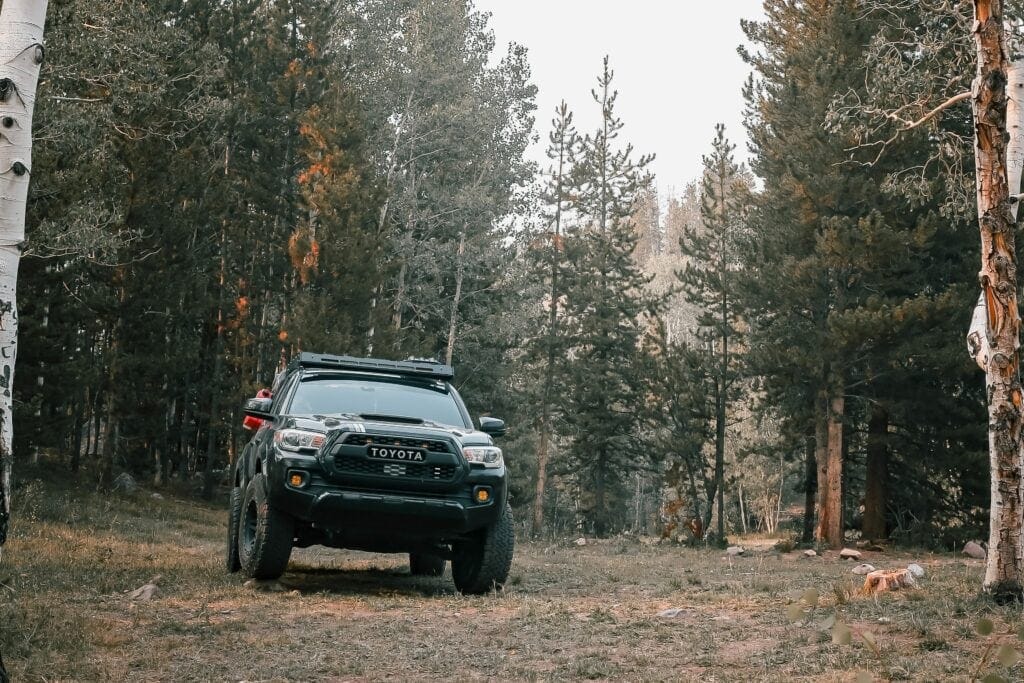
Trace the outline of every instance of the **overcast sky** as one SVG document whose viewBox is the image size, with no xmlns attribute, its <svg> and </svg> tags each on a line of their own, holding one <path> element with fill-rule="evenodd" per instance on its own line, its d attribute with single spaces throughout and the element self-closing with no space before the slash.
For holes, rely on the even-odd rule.
<svg viewBox="0 0 1024 683">
<path fill-rule="evenodd" d="M 737 144 L 737 159 L 746 158 L 746 138 L 742 123 L 741 87 L 749 72 L 735 50 L 745 40 L 739 25 L 740 18 L 761 18 L 761 0 L 719 0 L 713 3 L 682 0 L 474 0 L 479 9 L 493 13 L 491 22 L 502 53 L 507 42 L 515 41 L 528 47 L 534 83 L 539 87 L 537 120 L 542 142 L 530 154 L 546 166 L 543 149 L 555 107 L 564 98 L 575 113 L 577 128 L 584 133 L 596 127 L 598 111 L 590 97 L 605 54 L 610 56 L 619 92 L 618 111 L 626 126 L 622 136 L 633 143 L 638 153 L 657 153 L 653 168 L 662 190 L 681 188 L 700 173 L 702 155 L 708 151 L 716 123 L 725 122 L 727 135 Z"/>
</svg>

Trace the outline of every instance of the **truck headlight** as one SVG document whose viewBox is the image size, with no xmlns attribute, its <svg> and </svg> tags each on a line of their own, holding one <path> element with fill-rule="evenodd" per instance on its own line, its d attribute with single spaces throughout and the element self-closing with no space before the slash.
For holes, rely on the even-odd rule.
<svg viewBox="0 0 1024 683">
<path fill-rule="evenodd" d="M 278 448 L 282 450 L 294 452 L 316 452 L 325 442 L 326 436 L 321 433 L 295 429 L 283 429 L 275 433 L 274 437 L 274 441 Z"/>
<path fill-rule="evenodd" d="M 471 463 L 479 463 L 489 468 L 498 468 L 503 466 L 503 455 L 501 449 L 493 446 L 467 446 L 462 449 L 463 454 L 467 461 Z"/>
</svg>

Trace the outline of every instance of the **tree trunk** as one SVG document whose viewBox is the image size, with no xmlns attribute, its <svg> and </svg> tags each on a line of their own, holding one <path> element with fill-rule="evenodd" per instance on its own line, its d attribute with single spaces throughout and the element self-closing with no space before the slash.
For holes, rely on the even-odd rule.
<svg viewBox="0 0 1024 683">
<path fill-rule="evenodd" d="M 813 430 L 806 436 L 805 443 L 805 495 L 803 529 L 801 539 L 802 543 L 809 543 L 813 540 L 815 527 L 814 522 L 815 505 L 817 486 L 817 481 L 815 436 Z"/>
<path fill-rule="evenodd" d="M 403 324 L 402 319 L 406 286 L 406 276 L 407 266 L 404 260 L 399 268 L 397 291 L 393 309 L 392 326 L 396 333 L 399 333 Z"/>
<path fill-rule="evenodd" d="M 0 134 L 5 144 L 0 145 L 0 220 L 0 515 L 0 547 L 6 542 L 10 514 L 11 474 L 13 455 L 12 395 L 17 345 L 18 321 L 16 295 L 18 270 L 25 229 L 25 214 L 31 168 L 32 121 L 39 71 L 44 55 L 42 44 L 47 0 L 5 0 L 0 9 Z"/>
<path fill-rule="evenodd" d="M 747 524 L 747 516 L 743 496 L 742 480 L 739 480 L 737 494 L 740 512 L 741 530 L 744 535 L 748 533 Z"/>
<path fill-rule="evenodd" d="M 974 116 L 977 193 L 982 262 L 979 277 L 985 305 L 985 335 L 990 352 L 986 365 L 986 386 L 988 398 L 991 499 L 989 548 L 984 587 L 999 600 L 1024 598 L 1024 560 L 1021 543 L 1022 511 L 1021 458 L 1022 397 L 1018 356 L 1020 319 L 1017 298 L 1015 223 L 1011 209 L 1007 159 L 1007 59 L 1005 47 L 1001 0 L 974 0 L 974 34 L 977 51 L 977 73 L 972 91 L 972 103 Z"/>
<path fill-rule="evenodd" d="M 862 523 L 862 536 L 867 539 L 878 540 L 887 538 L 886 516 L 888 477 L 888 414 L 883 406 L 873 405 L 868 426 L 864 508 Z"/>
<path fill-rule="evenodd" d="M 715 453 L 715 468 L 714 475 L 717 494 L 717 539 L 719 543 L 725 539 L 724 488 L 724 462 L 726 417 L 725 384 L 726 380 L 724 373 L 719 378 L 719 385 L 716 400 L 716 430 Z"/>
<path fill-rule="evenodd" d="M 550 444 L 549 439 L 550 427 L 545 405 L 545 414 L 542 414 L 537 454 L 537 478 L 535 486 L 535 498 L 533 508 L 533 522 L 532 531 L 535 537 L 543 531 L 544 517 L 544 497 L 546 493 L 547 469 Z"/>
<path fill-rule="evenodd" d="M 459 244 L 457 249 L 456 280 L 456 288 L 451 306 L 447 345 L 445 358 L 447 365 L 452 365 L 457 331 L 458 312 L 461 301 L 464 276 L 464 259 L 466 234 L 465 227 L 460 234 Z"/>
<path fill-rule="evenodd" d="M 814 441 L 816 472 L 816 498 L 817 520 L 815 525 L 814 540 L 820 543 L 823 539 L 828 507 L 828 488 L 827 484 L 828 470 L 828 405 L 823 391 L 815 407 L 815 434 Z"/>
<path fill-rule="evenodd" d="M 845 400 L 841 393 L 831 397 L 828 403 L 827 414 L 827 434 L 825 479 L 819 478 L 819 491 L 825 491 L 819 515 L 819 525 L 818 540 L 833 548 L 839 548 L 843 542 L 842 487 L 843 465 L 843 417 Z"/>
<path fill-rule="evenodd" d="M 599 457 L 594 486 L 594 504 L 595 514 L 593 515 L 594 523 L 594 531 L 596 536 L 603 537 L 606 532 L 605 487 L 605 467 L 606 459 L 604 453 L 600 453 Z"/>
<path fill-rule="evenodd" d="M 114 460 L 116 456 L 116 442 L 118 438 L 119 429 L 117 423 L 117 419 L 114 414 L 115 409 L 112 391 L 108 396 L 107 405 L 107 414 L 102 434 L 103 445 L 100 460 L 98 484 L 98 488 L 104 489 L 110 486 L 113 481 Z"/>
<path fill-rule="evenodd" d="M 76 400 L 73 406 L 74 413 L 73 432 L 71 440 L 71 449 L 70 468 L 73 473 L 77 473 L 80 466 L 81 450 L 83 445 L 82 432 L 85 427 L 85 410 L 87 403 L 87 392 L 83 392 L 81 400 Z"/>
</svg>

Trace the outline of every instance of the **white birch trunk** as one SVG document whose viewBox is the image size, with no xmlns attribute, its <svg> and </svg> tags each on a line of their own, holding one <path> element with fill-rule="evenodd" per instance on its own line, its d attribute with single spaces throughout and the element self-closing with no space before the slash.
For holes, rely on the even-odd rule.
<svg viewBox="0 0 1024 683">
<path fill-rule="evenodd" d="M 1007 132 L 1009 136 L 1006 154 L 1006 167 L 1008 191 L 1011 196 L 1021 193 L 1022 171 L 1024 167 L 1024 60 L 1016 59 L 1007 68 Z M 1020 544 L 1022 538 L 1019 520 L 1017 533 L 1008 535 L 1004 527 L 1005 521 L 998 511 L 1009 502 L 1002 499 L 1005 494 L 999 477 L 990 476 L 990 496 L 991 504 L 989 546 L 984 585 L 989 586 L 997 585 L 1003 578 L 1000 566 L 1000 545 L 1008 538 L 1016 538 Z M 983 353 L 978 356 L 979 365 L 983 354 L 985 364 L 981 367 L 987 370 L 991 352 L 987 339 L 988 334 L 983 334 Z M 984 331 L 986 321 L 984 292 L 979 299 L 981 315 L 979 317 Z M 999 466 L 994 448 L 990 448 L 990 466 L 994 473 Z M 1019 201 L 1009 204 L 1013 222 L 1017 220 L 1019 205 Z M 1016 548 L 1014 553 L 1019 559 L 1024 555 L 1024 548 Z M 1017 459 L 1018 471 L 1024 469 L 1021 453 Z M 1018 510 L 1024 508 L 1024 500 L 1013 501 Z M 1022 494 L 1018 487 L 1016 495 Z M 1008 40 L 1008 47 L 1014 43 Z"/>
<path fill-rule="evenodd" d="M 998 602 L 1021 600 L 1024 595 L 1024 547 L 1022 543 L 1022 508 L 1024 504 L 1021 457 L 1024 446 L 1024 398 L 1020 383 L 1020 318 L 1018 292 L 1015 214 L 1013 196 L 1020 186 L 1020 83 L 1008 82 L 1009 77 L 1019 78 L 1020 72 L 1008 61 L 1006 27 L 1003 21 L 1002 0 L 974 0 L 973 36 L 976 48 L 977 69 L 971 92 L 974 132 L 979 228 L 981 243 L 981 269 L 979 273 L 984 319 L 982 340 L 974 330 L 967 341 L 977 358 L 987 354 L 986 381 L 991 482 L 990 538 L 984 588 Z"/>
<path fill-rule="evenodd" d="M 40 66 L 43 59 L 43 31 L 47 6 L 47 0 L 4 0 L 0 12 L 0 545 L 6 540 L 10 506 L 13 425 L 12 420 L 12 392 L 17 343 L 17 322 L 16 289 L 18 269 L 24 236 L 28 186 L 31 169 L 32 118 Z"/>
<path fill-rule="evenodd" d="M 1019 211 L 1022 174 L 1024 170 L 1024 59 L 1018 58 L 1011 62 L 1007 72 L 1007 131 L 1009 135 L 1007 146 L 1007 178 L 1010 195 L 1018 195 L 1018 200 L 1011 203 L 1011 213 L 1015 222 Z M 984 293 L 980 293 L 972 316 L 967 338 L 969 354 L 983 371 L 987 370 L 991 351 L 986 334 L 987 324 L 987 314 Z M 1015 48 L 1017 41 L 1012 39 L 1008 41 L 1010 48 Z"/>
</svg>

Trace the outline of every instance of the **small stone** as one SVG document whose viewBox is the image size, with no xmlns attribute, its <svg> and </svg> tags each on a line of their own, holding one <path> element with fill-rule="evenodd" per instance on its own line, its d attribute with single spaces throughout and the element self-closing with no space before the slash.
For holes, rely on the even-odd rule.
<svg viewBox="0 0 1024 683">
<path fill-rule="evenodd" d="M 908 564 L 907 570 L 913 575 L 915 579 L 923 578 L 927 574 L 924 568 L 918 564 L 914 563 Z"/>
<path fill-rule="evenodd" d="M 744 554 L 745 550 L 742 546 L 731 546 L 726 549 L 726 555 L 732 557 L 738 556 Z"/>
<path fill-rule="evenodd" d="M 817 554 L 815 550 L 812 549 L 808 549 L 803 552 L 803 556 L 808 558 L 812 558 L 817 556 Z"/>
<path fill-rule="evenodd" d="M 657 616 L 664 618 L 674 618 L 680 615 L 684 611 L 680 608 L 669 608 L 658 612 Z"/>
<path fill-rule="evenodd" d="M 843 548 L 840 552 L 840 558 L 848 560 L 857 560 L 861 558 L 861 553 L 856 550 L 847 548 Z"/>
<path fill-rule="evenodd" d="M 163 496 L 159 493 L 155 492 L 151 494 L 151 498 L 155 500 L 163 500 Z"/>
<path fill-rule="evenodd" d="M 987 553 L 985 549 L 979 544 L 973 541 L 969 541 L 965 545 L 962 552 L 972 558 L 977 559 L 986 559 Z"/>
<path fill-rule="evenodd" d="M 576 546 L 584 546 L 588 543 L 587 542 L 586 538 L 582 537 L 580 537 L 574 542 Z"/>
<path fill-rule="evenodd" d="M 158 586 L 154 583 L 150 582 L 136 589 L 130 594 L 129 599 L 135 601 L 149 601 L 158 594 L 159 590 Z"/>
<path fill-rule="evenodd" d="M 852 573 L 859 575 L 865 575 L 877 570 L 873 565 L 866 563 L 862 563 L 853 568 Z"/>
</svg>

